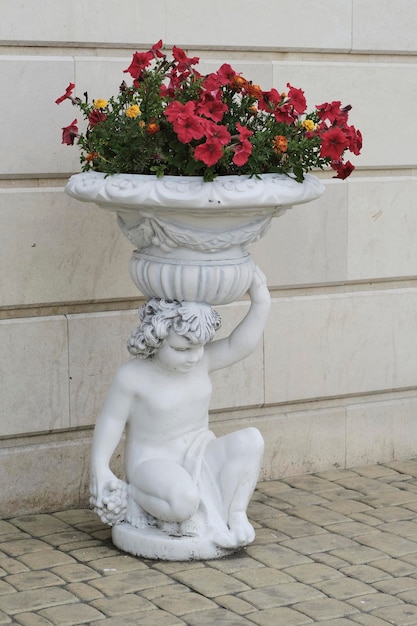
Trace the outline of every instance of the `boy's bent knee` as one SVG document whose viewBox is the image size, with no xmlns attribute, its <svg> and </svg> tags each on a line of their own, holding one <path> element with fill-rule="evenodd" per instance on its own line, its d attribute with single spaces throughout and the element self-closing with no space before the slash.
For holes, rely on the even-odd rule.
<svg viewBox="0 0 417 626">
<path fill-rule="evenodd" d="M 165 521 L 180 522 L 188 520 L 196 513 L 200 502 L 200 496 L 196 487 L 193 483 L 186 486 L 182 485 L 173 489 L 169 499 L 170 519 Z"/>
</svg>

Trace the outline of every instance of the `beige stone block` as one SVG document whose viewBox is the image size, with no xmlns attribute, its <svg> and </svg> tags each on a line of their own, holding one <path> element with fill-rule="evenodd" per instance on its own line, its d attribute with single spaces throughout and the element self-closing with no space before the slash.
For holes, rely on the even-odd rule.
<svg viewBox="0 0 417 626">
<path fill-rule="evenodd" d="M 285 89 L 287 82 L 304 90 L 308 103 L 308 109 L 313 110 L 315 106 L 325 101 L 340 100 L 343 105 L 352 105 L 349 122 L 361 130 L 363 135 L 363 148 L 362 155 L 349 157 L 352 163 L 361 167 L 408 167 L 416 165 L 416 152 L 413 138 L 417 135 L 417 120 L 409 117 L 409 102 L 417 99 L 416 65 L 408 62 L 378 63 L 315 62 L 277 62 L 273 62 L 274 70 L 274 86 L 280 91 Z M 389 134 L 389 150 L 385 133 L 381 132 L 392 115 L 392 103 L 390 98 L 381 98 L 388 84 L 390 94 L 395 94 L 395 109 L 396 117 L 395 132 Z"/>
<path fill-rule="evenodd" d="M 79 202 L 67 196 L 61 188 L 26 188 L 20 189 L 0 189 L 0 255 L 2 270 L 0 280 L 1 306 L 14 306 L 134 297 L 141 296 L 128 275 L 128 263 L 133 247 L 119 231 L 114 215 L 100 209 L 92 204 Z"/>
<path fill-rule="evenodd" d="M 388 53 L 403 52 L 416 52 L 417 44 L 415 33 L 415 26 L 417 22 L 417 6 L 414 0 L 396 0 L 395 9 L 389 0 L 368 0 L 364 2 L 360 0 L 353 0 L 352 44 L 354 52 L 384 52 Z"/>
<path fill-rule="evenodd" d="M 90 451 L 92 439 L 91 429 L 86 431 L 70 431 L 34 437 L 20 438 L 13 446 L 13 441 L 9 440 L 8 445 L 0 447 L 0 479 L 2 483 L 2 497 L 0 503 L 0 519 L 13 516 L 80 508 L 88 508 Z M 118 476 L 123 477 L 123 452 L 121 444 L 117 449 L 112 460 L 112 469 Z"/>
<path fill-rule="evenodd" d="M 345 411 L 343 407 L 337 407 L 330 409 L 319 409 L 315 407 L 307 410 L 292 410 L 281 411 L 268 408 L 254 416 L 239 416 L 239 412 L 234 412 L 230 419 L 225 412 L 221 420 L 212 424 L 213 430 L 218 437 L 233 431 L 251 426 L 258 428 L 264 437 L 265 449 L 260 477 L 260 480 L 274 480 L 287 476 L 291 476 L 343 467 L 345 466 Z"/>
<path fill-rule="evenodd" d="M 411 458 L 416 455 L 417 427 L 416 415 L 417 411 L 417 397 L 411 397 L 375 402 L 365 402 L 348 406 L 346 413 L 346 463 L 348 467 L 388 462 L 394 459 Z"/>
<path fill-rule="evenodd" d="M 138 321 L 137 310 L 90 314 L 77 314 L 68 316 L 70 389 L 71 426 L 76 427 L 94 424 L 97 416 L 102 407 L 113 377 L 120 366 L 131 358 L 126 347 L 126 343 L 131 331 L 137 326 Z"/>
<path fill-rule="evenodd" d="M 4 55 L 0 65 L 0 92 L 7 93 L 13 90 L 13 96 L 0 99 L 0 115 L 3 120 L 10 120 L 2 127 L 2 152 L 4 156 L 0 163 L 0 176 L 49 174 L 70 172 L 79 168 L 79 156 L 77 150 L 61 144 L 61 128 L 70 124 L 79 115 L 72 106 L 56 105 L 55 100 L 63 94 L 69 82 L 74 82 L 74 64 L 70 57 L 16 56 Z M 40 20 L 47 22 L 44 11 L 37 10 Z M 3 24 L 3 6 L 1 23 Z"/>
<path fill-rule="evenodd" d="M 78 97 L 83 97 L 84 92 L 88 92 L 88 97 L 90 101 L 101 98 L 108 99 L 112 96 L 117 96 L 119 91 L 119 87 L 124 79 L 126 83 L 131 84 L 133 80 L 129 73 L 124 73 L 124 71 L 130 64 L 132 56 L 135 51 L 132 47 L 132 55 L 114 56 L 78 56 L 74 57 L 76 80 L 76 87 L 74 91 Z"/>
<path fill-rule="evenodd" d="M 415 276 L 417 272 L 417 257 L 415 253 L 417 246 L 417 218 L 415 209 L 417 192 L 417 179 L 413 177 L 354 178 L 348 182 L 349 205 L 348 222 L 348 280 L 357 280 L 405 276 Z"/>
<path fill-rule="evenodd" d="M 208 3 L 201 0 L 175 0 L 166 4 L 166 40 L 184 46 L 209 46 L 258 49 L 272 48 L 281 50 L 308 49 L 351 50 L 351 3 L 343 0 L 295 0 L 290 3 L 279 0 L 265 0 L 261 3 L 246 3 L 242 6 L 241 0 L 230 0 L 226 3 L 218 0 Z M 326 19 L 318 19 L 318 15 L 325 15 Z"/>
<path fill-rule="evenodd" d="M 64 317 L 29 318 L 0 321 L 0 375 L 1 381 L 0 436 L 6 436 L 55 430 L 67 427 L 69 423 L 68 390 L 68 351 L 66 321 Z"/>
<path fill-rule="evenodd" d="M 242 14 L 242 4 L 237 0 L 226 3 L 216 0 L 210 3 L 199 0 L 172 0 L 168 3 L 156 0 L 149 12 L 149 5 L 143 0 L 125 0 L 123 11 L 117 11 L 112 0 L 103 0 L 98 11 L 93 5 L 80 0 L 60 0 L 59 4 L 50 0 L 43 0 L 42 12 L 38 11 L 35 3 L 30 0 L 24 0 L 18 3 L 4 3 L 0 28 L 0 38 L 5 43 L 25 42 L 72 43 L 101 44 L 146 47 L 155 42 L 162 36 L 168 45 L 203 47 L 207 46 L 291 49 L 351 50 L 351 3 L 344 0 L 294 0 L 290 5 L 282 0 L 264 0 L 261 5 L 254 3 L 246 3 Z M 317 15 L 327 15 L 325 20 L 317 19 Z"/>
<path fill-rule="evenodd" d="M 42 0 L 42 12 L 37 3 L 32 0 L 24 0 L 18 3 L 8 2 L 2 3 L 2 17 L 0 25 L 0 38 L 4 43 L 15 42 L 82 43 L 89 45 L 96 43 L 139 45 L 144 42 L 152 44 L 157 41 L 165 30 L 165 12 L 165 3 L 161 0 L 154 0 L 151 12 L 148 3 L 143 0 L 124 0 L 123 10 L 116 8 L 113 0 L 102 0 L 99 11 L 95 5 L 81 0 L 60 0 L 59 4 L 51 0 Z"/>
<path fill-rule="evenodd" d="M 261 341 L 255 352 L 245 359 L 229 367 L 212 373 L 213 393 L 210 409 L 215 410 L 248 406 L 259 406 L 264 404 L 264 389 L 263 378 L 264 374 L 263 357 L 263 346 Z M 244 302 L 238 302 L 233 304 L 216 308 L 222 317 L 222 327 L 216 334 L 217 339 L 228 336 L 246 315 L 248 308 L 248 304 Z"/>
<path fill-rule="evenodd" d="M 87 506 L 88 501 L 89 463 L 89 451 L 92 440 L 85 438 L 63 441 L 50 438 L 44 440 L 0 449 L 0 477 L 2 481 L 2 498 L 0 504 L 0 518 L 6 518 L 15 515 L 22 515 L 61 509 Z M 11 475 L 17 478 L 10 481 Z"/>
<path fill-rule="evenodd" d="M 256 420 L 265 440 L 265 451 L 261 479 L 276 479 L 281 477 L 321 471 L 332 468 L 344 467 L 345 461 L 345 412 L 343 408 L 339 407 L 329 410 L 321 410 L 315 409 L 272 415 Z"/>
<path fill-rule="evenodd" d="M 267 324 L 265 341 L 266 403 L 272 403 L 364 393 L 388 389 L 392 390 L 416 386 L 417 319 L 415 313 L 417 305 L 417 290 L 409 288 L 298 296 L 275 299 Z"/>
<path fill-rule="evenodd" d="M 251 247 L 251 253 L 255 261 L 265 273 L 270 287 L 335 282 L 345 281 L 348 238 L 347 231 L 348 188 L 345 182 L 328 180 L 326 184 L 326 192 L 319 200 L 296 206 L 281 216 L 272 220 L 271 228 L 265 237 Z"/>
</svg>

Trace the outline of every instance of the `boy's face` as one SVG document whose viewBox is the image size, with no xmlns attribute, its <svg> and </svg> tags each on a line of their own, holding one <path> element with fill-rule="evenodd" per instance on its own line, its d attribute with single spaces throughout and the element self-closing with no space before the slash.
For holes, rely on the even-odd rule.
<svg viewBox="0 0 417 626">
<path fill-rule="evenodd" d="M 160 366 L 167 370 L 172 371 L 185 373 L 191 370 L 203 358 L 204 352 L 204 345 L 191 343 L 189 339 L 179 335 L 171 329 L 168 334 L 162 345 L 154 355 L 154 360 L 158 362 Z"/>
</svg>

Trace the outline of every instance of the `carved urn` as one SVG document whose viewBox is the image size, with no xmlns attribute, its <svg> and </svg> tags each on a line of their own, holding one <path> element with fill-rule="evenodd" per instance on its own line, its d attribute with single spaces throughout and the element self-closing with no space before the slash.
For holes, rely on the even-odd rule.
<svg viewBox="0 0 417 626">
<path fill-rule="evenodd" d="M 324 191 L 324 185 L 313 176 L 307 174 L 302 184 L 285 175 L 267 174 L 258 177 L 240 176 L 221 176 L 210 182 L 204 182 L 201 177 L 185 177 L 118 174 L 110 176 L 95 171 L 72 176 L 65 189 L 70 196 L 82 201 L 93 202 L 102 208 L 116 213 L 119 227 L 135 247 L 129 265 L 130 276 L 144 296 L 183 301 L 204 301 L 212 305 L 226 304 L 237 300 L 247 291 L 253 275 L 253 262 L 248 251 L 249 246 L 266 233 L 274 216 L 279 216 L 294 205 L 311 201 L 321 196 Z"/>
</svg>

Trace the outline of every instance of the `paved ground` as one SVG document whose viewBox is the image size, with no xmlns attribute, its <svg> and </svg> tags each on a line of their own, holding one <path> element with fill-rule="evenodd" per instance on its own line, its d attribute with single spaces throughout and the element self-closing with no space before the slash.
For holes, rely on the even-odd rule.
<svg viewBox="0 0 417 626">
<path fill-rule="evenodd" d="M 250 516 L 257 529 L 255 543 L 230 558 L 205 562 L 171 563 L 143 560 L 123 554 L 111 545 L 108 529 L 88 510 L 69 510 L 46 515 L 31 515 L 0 522 L 0 624 L 16 624 L 28 626 L 95 624 L 110 626 L 202 626 L 227 625 L 292 626 L 308 624 L 381 626 L 391 624 L 402 626 L 417 624 L 417 459 L 260 483 L 250 506 Z"/>
</svg>

